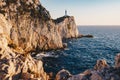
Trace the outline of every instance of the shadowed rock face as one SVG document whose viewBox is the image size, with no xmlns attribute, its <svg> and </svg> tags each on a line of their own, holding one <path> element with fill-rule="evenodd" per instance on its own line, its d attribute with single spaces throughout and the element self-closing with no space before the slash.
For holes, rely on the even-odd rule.
<svg viewBox="0 0 120 80">
<path fill-rule="evenodd" d="M 120 54 L 117 54 L 116 58 L 115 56 L 115 66 L 116 68 L 120 68 Z"/>
</svg>

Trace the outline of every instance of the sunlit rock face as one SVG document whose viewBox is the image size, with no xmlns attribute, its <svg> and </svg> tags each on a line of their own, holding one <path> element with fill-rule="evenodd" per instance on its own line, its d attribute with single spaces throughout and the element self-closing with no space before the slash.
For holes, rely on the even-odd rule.
<svg viewBox="0 0 120 80">
<path fill-rule="evenodd" d="M 18 46 L 15 46 L 11 39 L 10 38 L 10 31 L 12 27 L 11 23 L 6 19 L 8 18 L 5 18 L 3 14 L 0 14 L 0 80 L 20 80 L 18 79 L 26 80 L 48 80 L 49 78 L 49 76 L 44 72 L 43 65 L 42 61 L 33 59 L 30 55 L 30 54 L 25 52 L 23 49 Z"/>
<path fill-rule="evenodd" d="M 39 49 L 43 50 L 54 49 L 61 48 L 63 47 L 61 37 L 59 33 L 58 32 L 58 28 L 55 24 L 53 20 L 52 20 L 50 15 L 48 11 L 40 4 L 39 0 L 7 0 L 1 0 L 0 3 L 0 13 L 4 14 L 4 15 L 11 23 L 12 27 L 10 31 L 10 37 L 16 45 L 20 46 L 23 49 L 27 51 L 34 49 Z"/>
<path fill-rule="evenodd" d="M 97 60 L 97 62 L 95 66 L 94 65 L 94 69 L 99 71 L 105 68 L 108 68 L 109 66 L 106 61 L 107 60 Z"/>
<path fill-rule="evenodd" d="M 77 27 L 73 16 L 64 16 L 62 17 L 61 17 L 55 20 L 56 25 L 60 28 L 58 28 L 60 34 L 62 38 L 77 38 L 79 35 L 78 28 Z"/>
<path fill-rule="evenodd" d="M 55 49 L 59 48 L 63 48 L 62 39 L 63 38 L 71 38 L 78 37 L 78 31 L 77 27 L 75 23 L 74 17 L 70 16 L 66 16 L 59 18 L 55 20 L 52 19 L 48 11 L 43 7 L 39 1 L 39 0 L 5 0 L 1 0 L 0 3 L 0 13 L 4 15 L 11 23 L 12 27 L 10 31 L 10 37 L 11 39 L 15 44 L 16 45 L 27 51 L 28 51 L 38 48 L 36 49 L 44 50 Z"/>
<path fill-rule="evenodd" d="M 51 17 L 48 11 L 40 4 L 39 0 L 0 0 L 0 80 L 20 80 L 18 79 L 25 80 L 49 80 L 49 77 L 44 70 L 42 61 L 33 59 L 30 54 L 31 51 L 34 50 L 38 49 L 39 50 L 45 50 L 54 49 L 63 48 L 62 38 L 68 38 L 77 37 L 78 32 L 77 32 L 76 28 L 77 30 L 73 17 L 66 17 L 61 21 L 64 23 L 56 23 Z M 62 33 L 63 30 L 66 30 L 63 34 Z M 75 32 L 71 30 L 76 30 Z M 65 34 L 67 35 L 62 35 Z"/>
<path fill-rule="evenodd" d="M 64 69 L 60 71 L 56 74 L 56 76 L 55 80 L 67 80 L 70 76 L 71 78 L 71 76 L 70 72 Z"/>
</svg>

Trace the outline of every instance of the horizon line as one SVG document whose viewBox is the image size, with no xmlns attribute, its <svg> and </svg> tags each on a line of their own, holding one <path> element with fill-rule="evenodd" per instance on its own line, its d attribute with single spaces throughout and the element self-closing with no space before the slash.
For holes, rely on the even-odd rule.
<svg viewBox="0 0 120 80">
<path fill-rule="evenodd" d="M 76 25 L 79 26 L 120 26 L 120 25 Z"/>
</svg>

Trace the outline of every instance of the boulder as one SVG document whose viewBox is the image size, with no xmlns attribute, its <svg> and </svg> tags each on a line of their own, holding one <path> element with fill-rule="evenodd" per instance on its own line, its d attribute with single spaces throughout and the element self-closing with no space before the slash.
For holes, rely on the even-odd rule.
<svg viewBox="0 0 120 80">
<path fill-rule="evenodd" d="M 60 71 L 59 71 L 56 76 L 55 80 L 67 80 L 70 76 L 71 78 L 71 76 L 70 72 L 64 69 Z"/>
<path fill-rule="evenodd" d="M 106 61 L 107 60 L 97 60 L 97 62 L 95 66 L 94 67 L 95 70 L 99 70 L 99 71 L 105 68 L 108 68 L 109 66 Z"/>
<path fill-rule="evenodd" d="M 106 60 L 97 60 L 97 62 L 95 66 L 94 65 L 94 69 L 90 69 L 86 70 L 85 71 L 81 73 L 76 75 L 72 75 L 68 77 L 67 78 L 66 75 L 68 76 L 68 72 L 69 73 L 67 70 L 63 70 L 59 72 L 58 73 L 56 76 L 56 80 L 120 80 L 120 69 L 119 64 L 120 54 L 117 54 L 115 58 L 115 67 L 111 67 L 107 64 Z"/>
<path fill-rule="evenodd" d="M 67 48 L 67 43 L 63 43 L 63 48 Z"/>
<path fill-rule="evenodd" d="M 87 80 L 87 79 L 84 74 L 77 74 L 79 75 L 74 75 L 71 77 L 66 80 Z"/>
<path fill-rule="evenodd" d="M 103 76 L 99 74 L 101 73 L 99 73 L 95 71 L 94 71 L 91 76 L 90 79 L 91 80 L 105 80 L 101 77 Z"/>
<path fill-rule="evenodd" d="M 115 66 L 116 68 L 120 68 L 120 53 L 116 55 L 115 60 Z"/>
</svg>

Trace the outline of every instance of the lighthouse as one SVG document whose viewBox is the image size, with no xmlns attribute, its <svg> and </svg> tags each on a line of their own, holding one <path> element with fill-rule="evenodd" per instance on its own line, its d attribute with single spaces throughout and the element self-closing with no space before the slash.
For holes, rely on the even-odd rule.
<svg viewBox="0 0 120 80">
<path fill-rule="evenodd" d="M 65 16 L 67 16 L 67 10 L 65 10 Z"/>
</svg>

